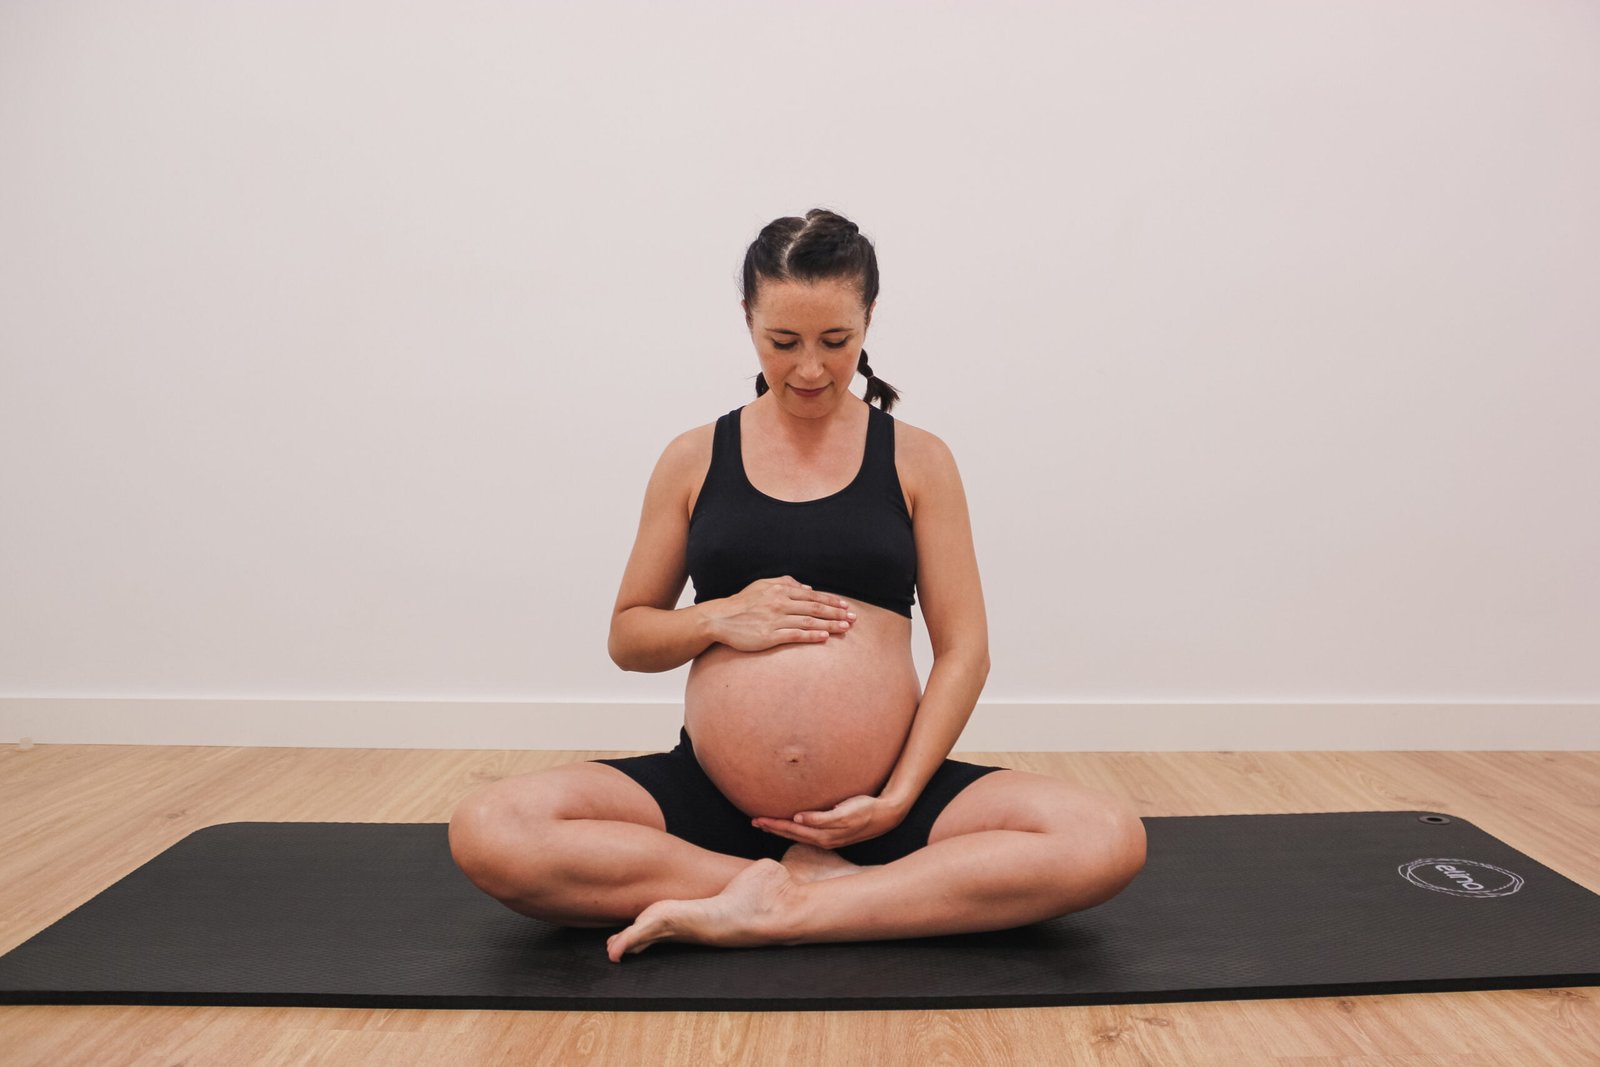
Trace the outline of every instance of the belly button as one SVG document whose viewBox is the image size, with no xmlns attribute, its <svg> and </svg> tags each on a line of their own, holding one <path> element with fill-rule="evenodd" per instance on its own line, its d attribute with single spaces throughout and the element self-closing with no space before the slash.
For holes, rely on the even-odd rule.
<svg viewBox="0 0 1600 1067">
<path fill-rule="evenodd" d="M 793 765 L 802 762 L 804 755 L 804 751 L 802 747 L 798 746 L 787 746 L 779 750 L 780 754 L 786 763 Z"/>
</svg>

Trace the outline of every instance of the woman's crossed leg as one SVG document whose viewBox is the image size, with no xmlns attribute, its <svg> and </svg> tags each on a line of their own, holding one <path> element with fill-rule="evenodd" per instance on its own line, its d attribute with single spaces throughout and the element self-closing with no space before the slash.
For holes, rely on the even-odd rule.
<svg viewBox="0 0 1600 1067">
<path fill-rule="evenodd" d="M 581 763 L 515 776 L 485 787 L 461 801 L 450 823 L 450 842 L 457 863 L 479 887 L 523 914 L 569 926 L 628 926 L 607 942 L 613 961 L 665 938 L 725 946 L 866 940 L 1003 929 L 1095 906 L 1120 892 L 1141 870 L 1146 856 L 1143 824 L 1128 806 L 1106 794 L 1030 772 L 1003 769 L 983 776 L 957 794 L 933 823 L 927 846 L 882 866 L 855 867 L 833 853 L 804 846 L 791 849 L 781 862 L 715 853 L 666 833 L 662 811 L 646 790 L 621 772 L 602 764 Z"/>
<path fill-rule="evenodd" d="M 630 922 L 648 905 L 661 899 L 711 897 L 754 861 L 708 850 L 666 832 L 663 812 L 648 791 L 621 771 L 601 763 L 579 762 L 508 777 L 480 788 L 463 799 L 452 814 L 448 833 L 453 859 L 474 884 L 518 913 L 567 926 L 618 926 Z"/>
<path fill-rule="evenodd" d="M 885 939 L 1005 929 L 1092 907 L 1112 898 L 1130 883 L 1144 865 L 1146 845 L 1144 826 L 1132 809 L 1111 796 L 1031 772 L 1004 769 L 977 779 L 955 796 L 934 823 L 927 846 L 885 865 L 861 868 L 855 877 L 799 883 L 777 862 L 760 859 L 736 874 L 721 893 L 708 899 L 661 900 L 642 911 L 633 924 L 608 940 L 608 953 L 614 961 L 666 938 L 729 946 Z"/>
</svg>

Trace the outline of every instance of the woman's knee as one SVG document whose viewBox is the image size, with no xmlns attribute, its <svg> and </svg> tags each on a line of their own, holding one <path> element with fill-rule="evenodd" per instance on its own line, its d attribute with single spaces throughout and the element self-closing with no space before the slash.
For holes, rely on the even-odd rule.
<svg viewBox="0 0 1600 1067">
<path fill-rule="evenodd" d="M 593 819 L 636 822 L 660 829 L 665 825 L 658 806 L 640 785 L 606 765 L 586 761 L 518 775 L 482 786 L 459 802 L 449 822 L 448 837 L 455 864 L 480 888 L 501 900 L 527 900 L 545 891 L 558 892 L 573 858 L 572 850 L 583 846 L 570 820 Z"/>
<path fill-rule="evenodd" d="M 1111 896 L 1118 893 L 1134 880 L 1145 865 L 1147 856 L 1147 837 L 1143 821 L 1130 806 L 1119 803 L 1113 807 L 1112 822 L 1113 829 L 1109 832 L 1114 858 L 1110 866 L 1113 876 Z"/>
<path fill-rule="evenodd" d="M 1079 856 L 1092 857 L 1086 865 L 1094 891 L 1094 903 L 1102 903 L 1121 893 L 1143 869 L 1146 859 L 1146 834 L 1143 822 L 1130 806 L 1111 796 L 1102 794 L 1103 803 L 1080 812 L 1077 818 L 1060 826 L 1054 832 L 1061 837 L 1067 849 Z"/>
<path fill-rule="evenodd" d="M 513 894 L 535 877 L 538 858 L 548 851 L 541 846 L 548 840 L 550 825 L 560 819 L 564 804 L 559 784 L 538 781 L 541 771 L 489 783 L 464 797 L 457 805 L 450 818 L 447 834 L 452 857 L 459 868 L 481 889 L 500 899 Z"/>
</svg>

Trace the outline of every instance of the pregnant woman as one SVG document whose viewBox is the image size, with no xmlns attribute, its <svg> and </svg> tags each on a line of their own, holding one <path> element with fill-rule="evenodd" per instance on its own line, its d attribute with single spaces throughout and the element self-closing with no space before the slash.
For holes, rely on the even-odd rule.
<svg viewBox="0 0 1600 1067">
<path fill-rule="evenodd" d="M 874 247 L 855 224 L 828 210 L 768 223 L 745 255 L 743 308 L 761 366 L 755 400 L 669 442 L 654 469 L 611 622 L 609 654 L 624 669 L 659 673 L 690 662 L 679 742 L 670 752 L 574 763 L 499 780 L 465 797 L 452 816 L 448 836 L 455 861 L 477 886 L 520 913 L 567 926 L 626 926 L 607 941 L 613 962 L 665 938 L 727 946 L 900 938 L 1007 928 L 1095 906 L 1123 890 L 1145 863 L 1145 833 L 1140 819 L 1118 798 L 1045 775 L 948 759 L 990 670 L 986 617 L 962 484 L 950 451 L 938 437 L 888 414 L 899 394 L 871 371 L 863 345 L 879 287 Z M 913 663 L 911 605 L 918 594 L 935 659 L 923 690 Z M 697 591 L 692 606 L 675 607 L 689 578 Z M 864 400 L 846 390 L 858 371 L 866 380 Z"/>
</svg>

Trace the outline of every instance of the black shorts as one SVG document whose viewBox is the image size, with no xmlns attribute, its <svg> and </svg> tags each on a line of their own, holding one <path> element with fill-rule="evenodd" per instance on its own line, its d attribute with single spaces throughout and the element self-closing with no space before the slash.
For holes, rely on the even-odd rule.
<svg viewBox="0 0 1600 1067">
<path fill-rule="evenodd" d="M 795 841 L 759 828 L 716 788 L 697 760 L 686 729 L 680 728 L 679 744 L 671 751 L 638 756 L 590 760 L 618 768 L 648 791 L 663 812 L 667 832 L 706 849 L 750 859 L 779 858 Z M 838 854 L 855 864 L 887 864 L 927 845 L 929 834 L 938 815 L 959 792 L 982 775 L 1004 768 L 946 759 L 937 769 L 900 824 L 883 835 L 837 849 Z"/>
</svg>

